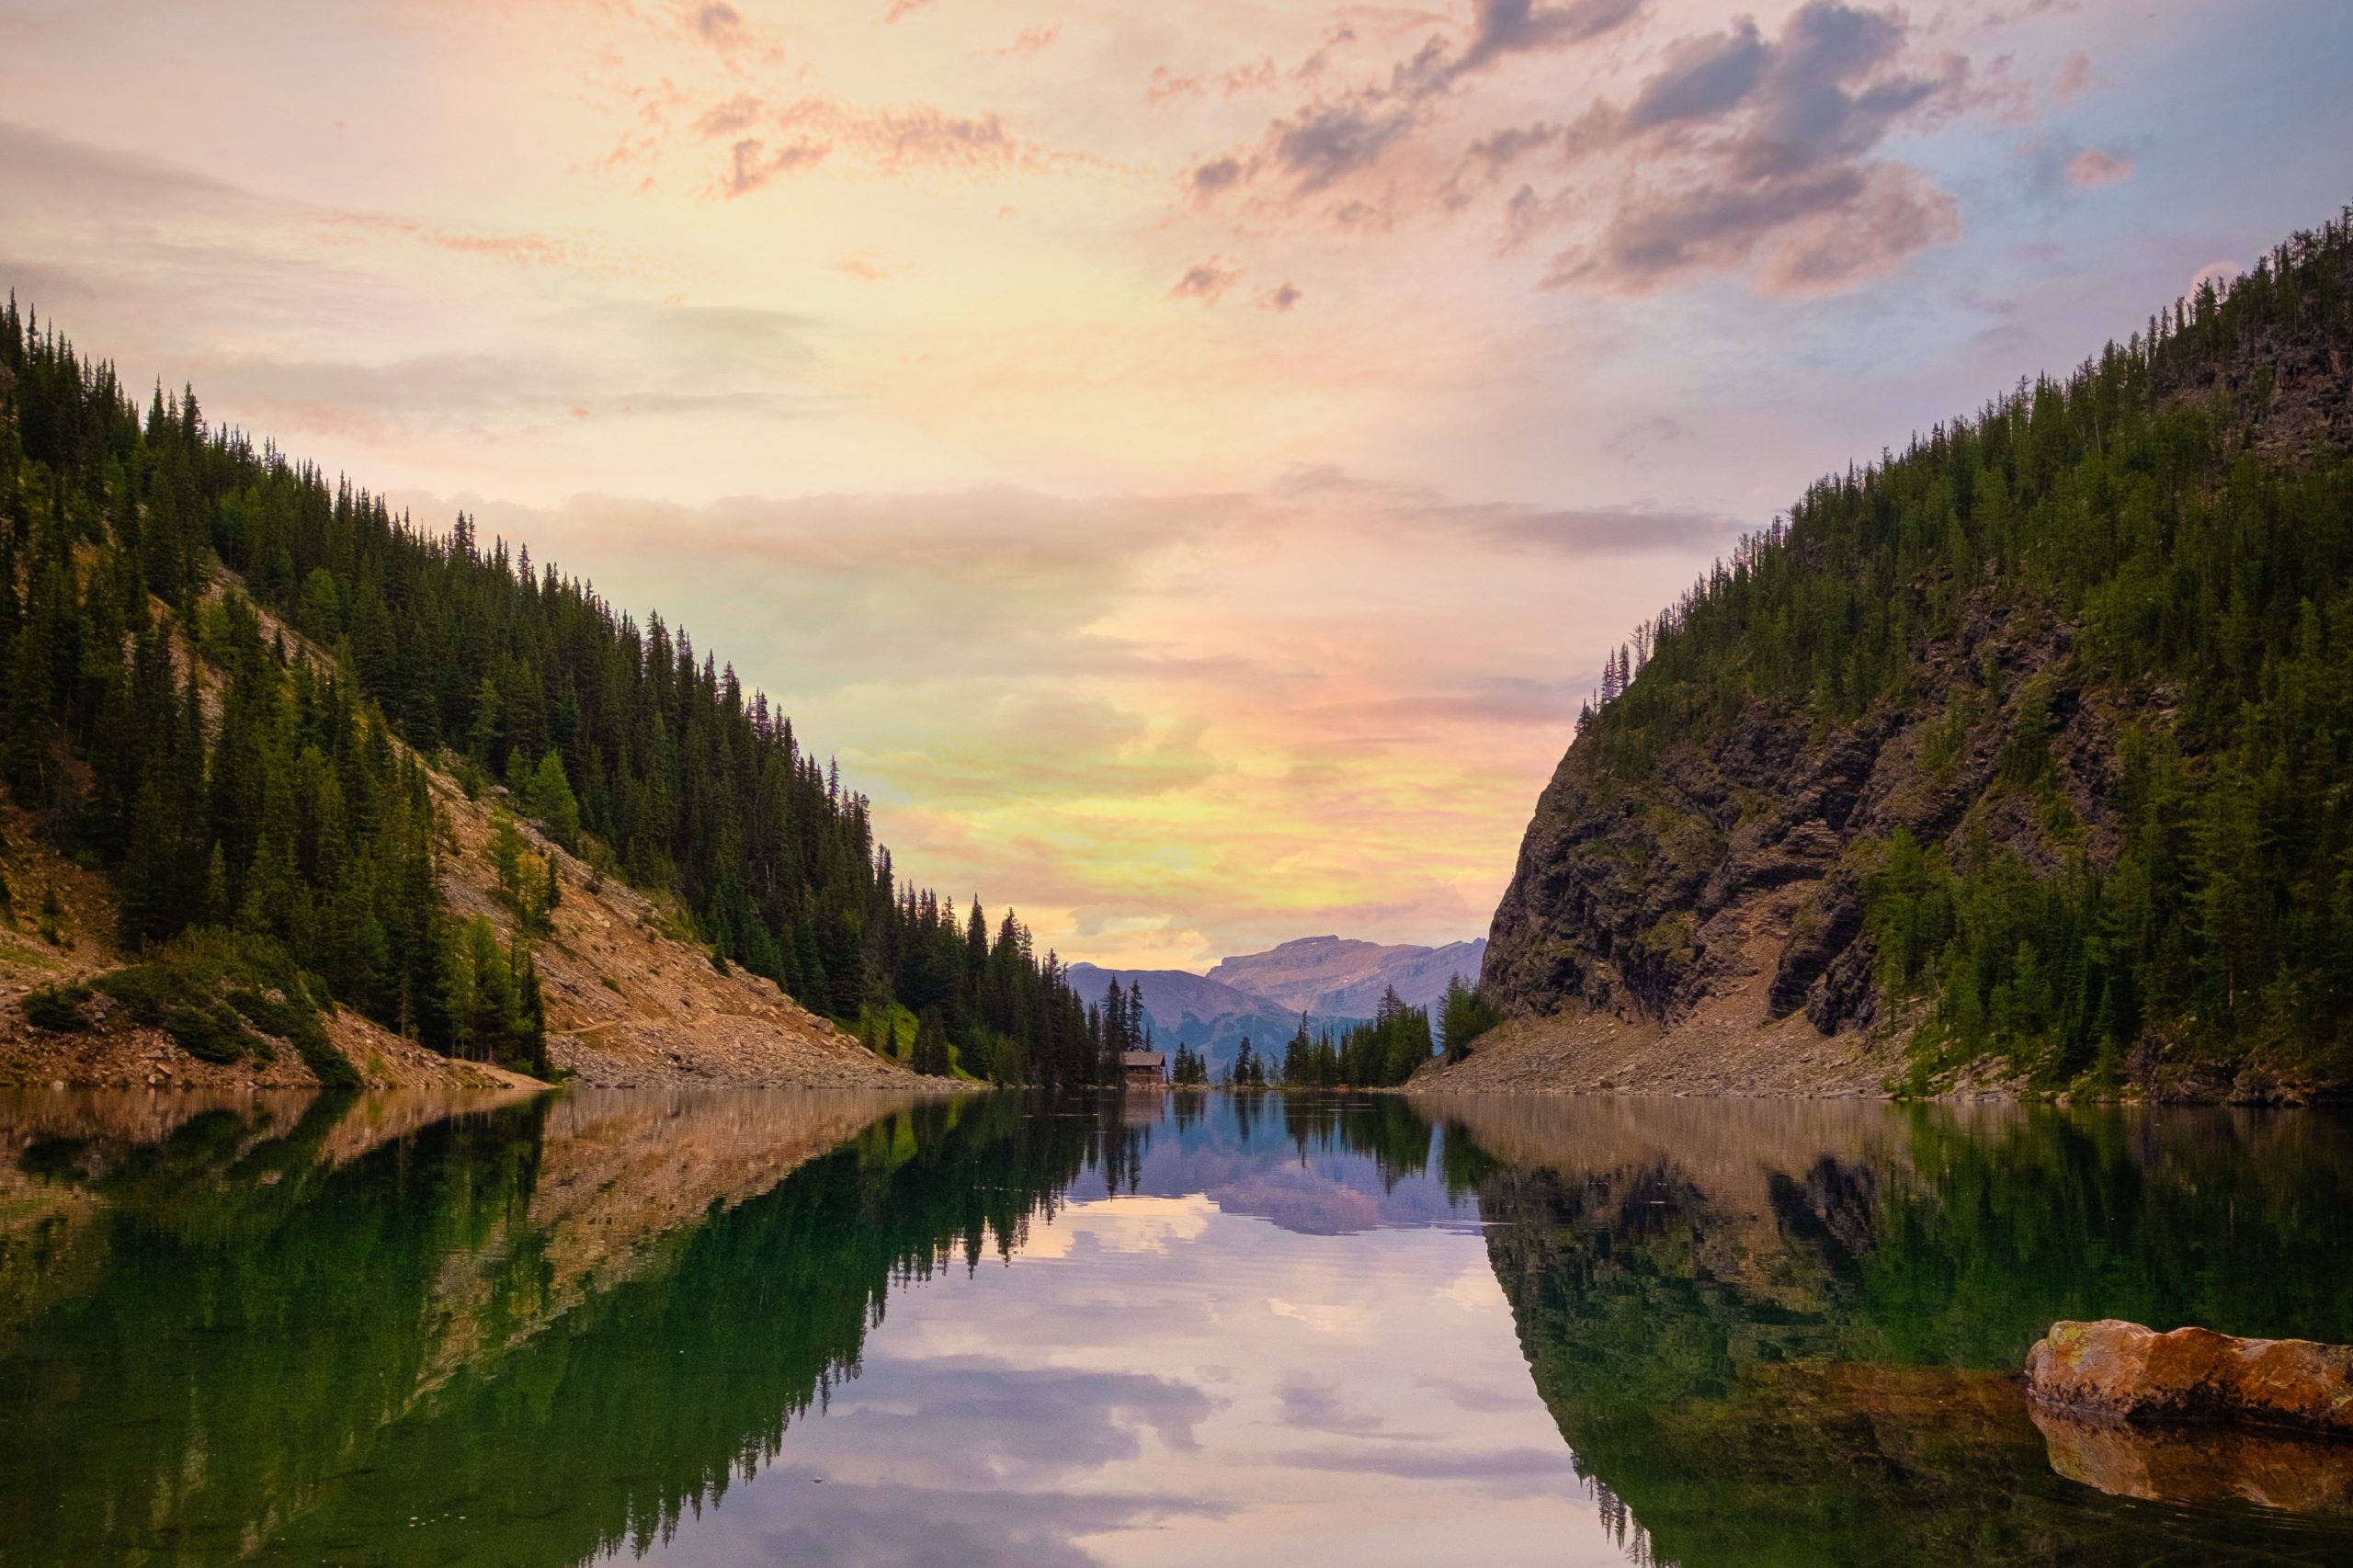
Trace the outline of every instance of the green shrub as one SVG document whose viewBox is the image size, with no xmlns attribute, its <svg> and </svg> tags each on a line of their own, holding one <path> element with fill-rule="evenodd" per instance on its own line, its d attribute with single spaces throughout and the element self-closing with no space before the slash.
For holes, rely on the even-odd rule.
<svg viewBox="0 0 2353 1568">
<path fill-rule="evenodd" d="M 162 1026 L 185 1051 L 200 1060 L 219 1063 L 233 1062 L 262 1043 L 245 1028 L 233 1008 L 223 1003 L 208 1008 L 176 1005 L 165 1006 Z"/>
<path fill-rule="evenodd" d="M 242 988 L 230 991 L 228 1003 L 257 1029 L 288 1040 L 326 1089 L 356 1089 L 361 1085 L 361 1077 L 347 1058 L 331 1043 L 315 1010 L 305 1003 L 270 996 Z"/>
<path fill-rule="evenodd" d="M 150 966 L 139 965 L 113 971 L 97 979 L 97 988 L 125 1006 L 136 1023 L 155 1027 L 163 1022 L 166 1004 L 160 976 Z"/>
<path fill-rule="evenodd" d="M 327 1088 L 357 1088 L 361 1079 L 350 1062 L 328 1040 L 308 980 L 275 941 L 214 928 L 197 928 L 138 962 L 109 973 L 95 983 L 142 1025 L 164 1028 L 190 1054 L 217 1063 L 236 1061 L 250 1053 L 267 1061 L 272 1053 L 265 1035 L 285 1040 Z"/>
<path fill-rule="evenodd" d="M 81 1009 L 92 994 L 87 986 L 74 983 L 40 988 L 28 994 L 21 1004 L 27 1021 L 36 1028 L 51 1032 L 70 1032 L 87 1028 L 90 1021 Z"/>
</svg>

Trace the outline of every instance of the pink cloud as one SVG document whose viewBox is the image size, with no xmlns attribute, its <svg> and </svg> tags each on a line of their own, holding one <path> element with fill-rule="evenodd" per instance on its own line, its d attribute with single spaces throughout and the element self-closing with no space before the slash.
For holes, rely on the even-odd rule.
<svg viewBox="0 0 2353 1568">
<path fill-rule="evenodd" d="M 2211 284 L 2219 290 L 2234 281 L 2245 272 L 2240 263 L 2228 258 L 2222 258 L 2207 264 L 2193 274 L 2185 290 L 2186 294 L 2194 296 L 2201 287 Z"/>
<path fill-rule="evenodd" d="M 2054 77 L 2050 90 L 2052 102 L 2064 105 L 2096 84 L 2096 79 L 2088 55 L 2079 51 L 2067 55 Z"/>
<path fill-rule="evenodd" d="M 1502 61 L 1605 39 L 1639 19 L 1645 8 L 1616 0 L 1541 6 L 1523 0 L 1482 0 L 1468 37 L 1434 36 L 1377 80 L 1310 95 L 1258 138 L 1197 159 L 1186 173 L 1185 193 L 1194 206 L 1233 212 L 1256 225 L 1284 215 L 1358 234 L 1382 232 L 1424 212 L 1444 220 L 1484 209 L 1498 221 L 1497 253 L 1509 254 L 1558 229 L 1572 235 L 1543 273 L 1542 285 L 1641 295 L 1706 273 L 1751 269 L 1759 291 L 1781 296 L 1830 293 L 1894 271 L 1912 256 L 1962 232 L 1958 204 L 1916 167 L 1884 154 L 1889 142 L 1968 114 L 1996 116 L 2032 96 L 2023 79 L 2006 96 L 1987 85 L 2007 67 L 1929 50 L 1927 33 L 1902 13 L 1834 0 L 1808 0 L 1769 30 L 1750 18 L 1671 41 L 1612 99 L 1589 100 L 1574 112 L 1483 127 L 1449 149 L 1464 105 Z M 1434 187 L 1418 183 L 1432 166 L 1449 169 Z"/>
<path fill-rule="evenodd" d="M 1057 24 L 1029 27 L 1021 29 L 1010 42 L 998 48 L 975 51 L 974 58 L 1012 58 L 1039 52 L 1052 45 L 1060 37 L 1062 28 Z"/>
<path fill-rule="evenodd" d="M 2097 188 L 2121 182 L 2134 175 L 2135 165 L 2129 158 L 2096 147 L 2086 149 L 2075 156 L 2066 166 L 2069 182 L 2079 188 Z"/>
<path fill-rule="evenodd" d="M 345 210 L 328 215 L 321 221 L 328 227 L 332 243 L 349 243 L 361 232 L 390 235 L 444 251 L 527 269 L 551 268 L 580 273 L 612 273 L 621 270 L 603 256 L 599 246 L 583 236 L 534 232 L 456 229 L 394 215 Z"/>
<path fill-rule="evenodd" d="M 747 195 L 766 186 L 778 175 L 813 165 L 826 157 L 829 148 L 824 144 L 807 141 L 798 141 L 771 151 L 763 140 L 754 136 L 737 139 L 731 146 L 729 163 L 717 178 L 716 194 L 730 199 Z"/>
</svg>

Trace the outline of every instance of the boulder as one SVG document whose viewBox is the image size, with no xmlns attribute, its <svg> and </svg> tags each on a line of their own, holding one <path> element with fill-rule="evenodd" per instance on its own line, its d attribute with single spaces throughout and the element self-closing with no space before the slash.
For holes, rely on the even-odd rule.
<svg viewBox="0 0 2353 1568">
<path fill-rule="evenodd" d="M 2097 1419 L 2144 1423 L 2216 1420 L 2353 1437 L 2353 1347 L 2308 1341 L 2245 1339 L 2189 1326 L 2164 1334 L 2118 1319 L 2091 1323 L 2060 1322 L 2029 1352 L 2025 1371 L 2029 1395 L 2039 1404 Z"/>
</svg>

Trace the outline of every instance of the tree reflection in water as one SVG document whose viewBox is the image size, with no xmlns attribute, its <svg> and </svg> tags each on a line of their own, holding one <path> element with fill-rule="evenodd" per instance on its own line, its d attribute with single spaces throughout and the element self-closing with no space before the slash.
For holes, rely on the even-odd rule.
<svg viewBox="0 0 2353 1568">
<path fill-rule="evenodd" d="M 1488 1559 L 1673 1563 L 2332 1562 L 2353 1551 L 2336 1460 L 2280 1441 L 2146 1440 L 2035 1424 L 2011 1374 L 2053 1317 L 2113 1316 L 2353 1339 L 2353 1280 L 2336 1223 L 2353 1202 L 2353 1139 L 2321 1114 L 2073 1112 L 1637 1100 L 1416 1100 L 1189 1093 L 1097 1101 L 612 1093 L 501 1105 L 38 1096 L 0 1102 L 0 1559 L 574 1563 L 622 1554 L 730 1560 L 1084 1563 L 1176 1550 L 1200 1560 L 1290 1562 L 1302 1529 L 1358 1562 L 1424 1561 L 1476 1518 Z"/>
</svg>

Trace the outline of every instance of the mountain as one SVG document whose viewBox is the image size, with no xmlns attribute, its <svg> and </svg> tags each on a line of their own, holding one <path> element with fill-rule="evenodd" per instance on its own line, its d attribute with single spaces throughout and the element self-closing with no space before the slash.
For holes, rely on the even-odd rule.
<svg viewBox="0 0 2353 1568">
<path fill-rule="evenodd" d="M 1291 940 L 1262 953 L 1225 958 L 1210 971 L 1209 979 L 1265 997 L 1288 1010 L 1362 1018 L 1373 1017 L 1383 993 L 1392 985 L 1408 1006 L 1430 1006 L 1441 997 L 1450 978 L 1476 979 L 1488 944 L 1485 937 L 1435 948 L 1407 945 L 1388 946 L 1327 936 Z"/>
<path fill-rule="evenodd" d="M 1539 801 L 1494 924 L 1483 983 L 1512 1017 L 1457 1067 L 1425 1071 L 1426 1086 L 1938 1092 L 1977 1085 L 2158 1097 L 2292 1100 L 2353 1083 L 2353 210 L 2283 245 L 2227 288 L 2207 283 L 2063 381 L 2045 378 L 1921 436 L 1875 465 L 1827 477 L 1612 656 L 1601 696 Z"/>
<path fill-rule="evenodd" d="M 1189 971 L 1175 970 L 1108 970 L 1083 961 L 1068 966 L 1064 977 L 1083 1000 L 1098 1005 L 1110 984 L 1140 984 L 1147 1014 L 1157 1032 L 1172 1037 L 1188 1020 L 1205 1023 L 1229 1017 L 1256 1014 L 1277 1015 L 1283 1010 L 1267 999 Z"/>
<path fill-rule="evenodd" d="M 1175 970 L 1114 970 L 1082 962 L 1069 965 L 1063 975 L 1074 991 L 1089 1004 L 1099 1004 L 1110 985 L 1139 985 L 1156 1048 L 1172 1051 L 1180 1042 L 1201 1051 L 1213 1077 L 1231 1068 L 1242 1040 L 1247 1037 L 1260 1051 L 1290 1040 L 1298 1025 L 1298 1013 L 1275 1002 L 1192 972 Z M 1358 1019 L 1352 1017 L 1319 1017 L 1311 1019 L 1311 1028 L 1338 1032 Z"/>
<path fill-rule="evenodd" d="M 1082 962 L 1070 965 L 1064 974 L 1072 988 L 1089 1003 L 1098 1003 L 1110 983 L 1139 985 L 1156 1041 L 1168 1050 L 1182 1042 L 1202 1050 L 1213 1075 L 1230 1066 L 1241 1039 L 1248 1037 L 1260 1051 L 1279 1049 L 1293 1036 L 1301 1013 L 1307 1013 L 1312 1032 L 1336 1034 L 1374 1017 L 1384 992 L 1393 985 L 1409 1006 L 1434 1006 L 1453 976 L 1476 977 L 1487 942 L 1482 938 L 1434 948 L 1407 945 L 1385 946 L 1332 937 L 1296 939 L 1265 952 L 1224 958 L 1206 976 L 1178 970 L 1110 970 Z"/>
<path fill-rule="evenodd" d="M 928 1071 L 1040 1084 L 1097 1082 L 1104 1057 L 1077 999 L 1010 910 L 994 925 L 905 881 L 873 835 L 868 801 L 800 742 L 790 721 L 679 629 L 620 614 L 587 585 L 477 537 L 467 517 L 431 535 L 371 494 L 205 418 L 193 391 L 154 393 L 142 415 L 109 367 L 11 300 L 0 312 L 0 1081 L 338 1082 L 430 1070 L 433 1056 L 614 1082 L 705 1076 L 798 1083 L 897 1074 L 858 1041 L 913 1054 Z"/>
<path fill-rule="evenodd" d="M 551 869 L 560 897 L 520 938 L 531 960 L 549 1062 L 583 1085 L 684 1084 L 721 1081 L 874 1087 L 905 1086 L 915 1080 L 745 969 L 714 967 L 705 948 L 680 938 L 683 913 L 670 898 L 633 889 L 563 849 L 536 823 L 511 820 L 507 791 L 492 785 L 474 799 L 448 773 L 413 759 L 443 840 L 434 866 L 439 907 L 452 923 L 481 917 L 502 949 L 516 951 L 521 915 L 501 886 L 495 840 L 504 816 L 525 855 Z M 120 894 L 114 880 L 60 857 L 39 821 L 12 807 L 0 807 L 0 885 L 40 891 L 41 915 L 0 908 L 0 925 L 14 925 L 0 953 L 0 1084 L 301 1088 L 341 1074 L 331 1060 L 263 1049 L 222 1061 L 191 1054 L 170 1031 L 107 996 L 108 977 L 139 956 L 120 944 Z M 537 1088 L 540 1084 L 487 1063 L 440 1054 L 347 1006 L 320 1019 L 329 1047 L 369 1088 Z M 37 987 L 88 989 L 84 1026 L 58 1032 L 31 1026 L 23 1003 Z M 333 659 L 264 611 L 253 611 L 256 629 L 311 667 L 329 669 Z"/>
</svg>

